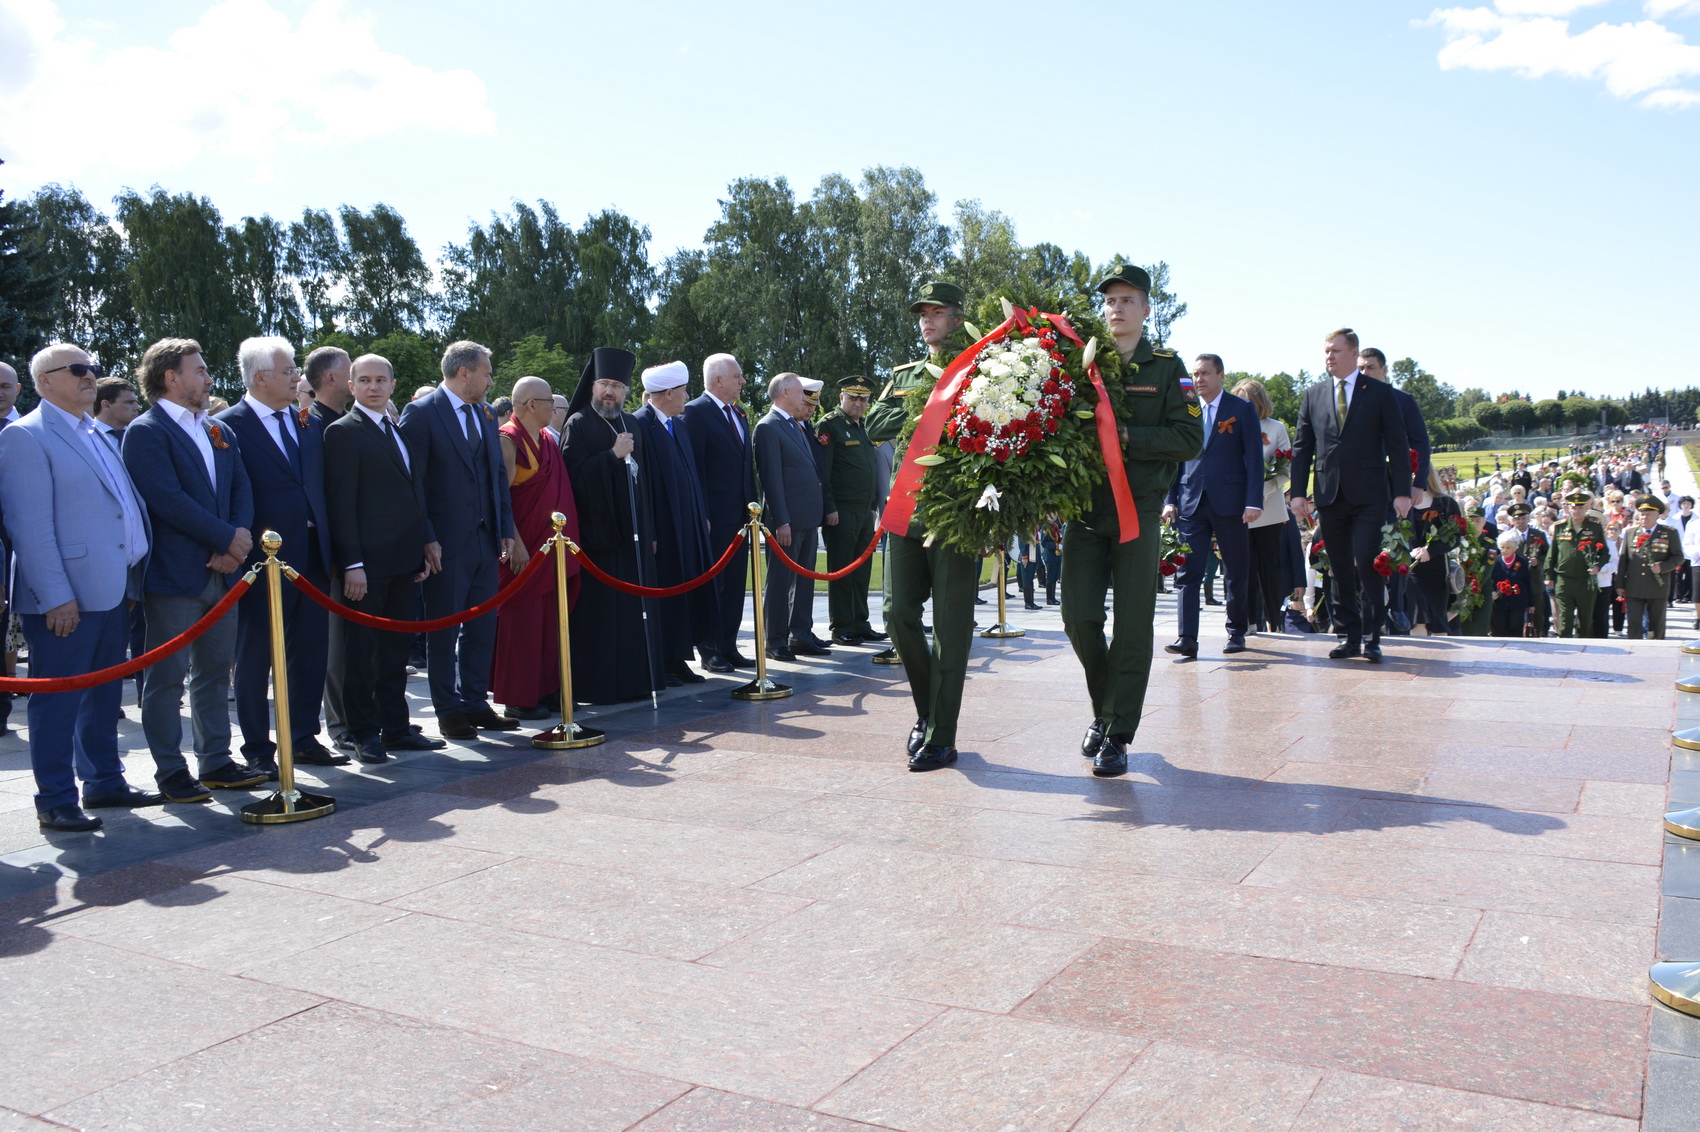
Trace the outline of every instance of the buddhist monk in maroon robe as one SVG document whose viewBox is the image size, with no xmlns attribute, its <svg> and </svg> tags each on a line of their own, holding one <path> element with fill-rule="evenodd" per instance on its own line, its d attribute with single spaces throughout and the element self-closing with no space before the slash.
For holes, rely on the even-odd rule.
<svg viewBox="0 0 1700 1132">
<path fill-rule="evenodd" d="M 506 586 L 554 532 L 551 517 L 557 511 L 566 517 L 565 533 L 576 542 L 579 536 L 576 506 L 565 463 L 553 439 L 544 433 L 554 407 L 550 386 L 538 377 L 523 377 L 513 388 L 514 415 L 499 431 L 512 504 L 516 539 L 510 560 L 501 564 L 500 584 Z M 559 642 L 555 568 L 551 562 L 517 595 L 499 609 L 491 678 L 492 697 L 518 719 L 547 719 L 551 713 L 538 707 L 541 700 L 559 691 Z M 565 550 L 569 605 L 576 599 L 580 584 L 579 563 Z"/>
</svg>

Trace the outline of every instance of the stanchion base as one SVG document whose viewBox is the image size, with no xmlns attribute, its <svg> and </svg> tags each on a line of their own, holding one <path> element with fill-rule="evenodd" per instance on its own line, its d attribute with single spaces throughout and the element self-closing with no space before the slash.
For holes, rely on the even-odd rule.
<svg viewBox="0 0 1700 1132">
<path fill-rule="evenodd" d="M 1676 690 L 1691 693 L 1700 693 L 1700 674 L 1679 678 L 1675 683 Z"/>
<path fill-rule="evenodd" d="M 870 658 L 874 664 L 892 665 L 901 664 L 901 658 L 894 647 L 888 647 Z"/>
<path fill-rule="evenodd" d="M 1700 655 L 1700 640 L 1689 642 L 1682 647 L 1681 652 L 1685 654 L 1694 655 Z"/>
<path fill-rule="evenodd" d="M 1664 829 L 1674 835 L 1694 840 L 1700 840 L 1700 808 L 1691 808 L 1686 810 L 1667 812 L 1663 819 Z"/>
<path fill-rule="evenodd" d="M 1700 961 L 1666 961 L 1653 964 L 1649 971 L 1649 991 L 1655 999 L 1672 1008 L 1691 1015 L 1700 1016 Z"/>
<path fill-rule="evenodd" d="M 748 701 L 770 700 L 788 697 L 794 693 L 790 686 L 779 684 L 766 677 L 762 677 L 738 688 L 731 692 L 731 698 Z"/>
<path fill-rule="evenodd" d="M 552 750 L 583 748 L 603 743 L 606 737 L 603 731 L 573 723 L 570 728 L 566 725 L 558 726 L 542 732 L 532 738 L 530 742 L 534 748 Z"/>
<path fill-rule="evenodd" d="M 1700 751 L 1700 728 L 1692 728 L 1672 734 L 1672 742 L 1674 746 L 1683 749 Z"/>
<path fill-rule="evenodd" d="M 297 791 L 293 806 L 289 804 L 280 791 L 268 798 L 242 807 L 240 815 L 244 822 L 255 824 L 275 824 L 297 822 L 327 816 L 335 810 L 337 801 L 331 796 Z"/>
<path fill-rule="evenodd" d="M 986 638 L 1012 638 L 1024 636 L 1025 630 L 1006 622 L 998 622 L 987 629 L 980 632 L 979 636 Z"/>
</svg>

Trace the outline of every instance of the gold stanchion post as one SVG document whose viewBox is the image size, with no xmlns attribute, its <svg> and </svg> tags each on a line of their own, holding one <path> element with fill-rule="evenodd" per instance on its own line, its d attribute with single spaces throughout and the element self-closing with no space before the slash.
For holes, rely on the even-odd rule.
<svg viewBox="0 0 1700 1132">
<path fill-rule="evenodd" d="M 240 812 L 242 821 L 255 824 L 274 824 L 302 821 L 329 815 L 337 804 L 332 796 L 299 791 L 295 787 L 287 670 L 287 657 L 281 595 L 282 576 L 285 566 L 276 558 L 281 546 L 281 536 L 270 530 L 263 532 L 261 543 L 266 555 L 264 566 L 268 598 L 274 692 L 273 702 L 280 789 L 270 797 L 243 807 Z"/>
<path fill-rule="evenodd" d="M 978 634 L 984 638 L 1012 638 L 1024 636 L 1026 631 L 1007 622 L 1006 596 L 1007 582 L 1008 550 L 1006 545 L 998 554 L 997 595 L 997 623 Z"/>
<path fill-rule="evenodd" d="M 763 554 L 762 529 L 760 521 L 761 509 L 759 503 L 748 503 L 749 520 L 747 537 L 751 551 L 751 573 L 754 611 L 756 679 L 733 690 L 731 694 L 733 698 L 747 701 L 768 700 L 789 697 L 794 693 L 790 686 L 776 683 L 768 678 L 766 667 L 766 632 L 763 603 Z"/>
<path fill-rule="evenodd" d="M 1687 1014 L 1700 1016 L 1700 962 L 1689 960 L 1660 962 L 1652 965 L 1649 971 L 1649 990 L 1652 996 L 1665 1005 Z"/>
<path fill-rule="evenodd" d="M 539 749 L 570 749 L 598 745 L 605 741 L 605 732 L 577 724 L 574 720 L 569 625 L 569 599 L 566 572 L 566 555 L 570 552 L 568 539 L 564 532 L 566 518 L 561 512 L 553 512 L 550 519 L 556 533 L 539 553 L 551 549 L 555 556 L 554 566 L 557 590 L 557 610 L 559 642 L 559 692 L 562 714 L 562 723 L 533 737 L 530 744 Z"/>
</svg>

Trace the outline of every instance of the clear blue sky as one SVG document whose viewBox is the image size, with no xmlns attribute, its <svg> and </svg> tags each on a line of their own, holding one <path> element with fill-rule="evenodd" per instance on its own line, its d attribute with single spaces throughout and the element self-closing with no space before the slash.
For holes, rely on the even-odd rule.
<svg viewBox="0 0 1700 1132">
<path fill-rule="evenodd" d="M 941 215 L 967 197 L 1011 215 L 1023 240 L 1172 264 L 1175 290 L 1192 306 L 1173 343 L 1252 371 L 1319 369 L 1322 333 L 1342 323 L 1459 387 L 1611 393 L 1700 382 L 1696 266 L 1700 261 L 1700 3 L 1678 0 L 1500 0 L 1497 6 L 1444 8 L 1399 0 L 1270 3 L 968 4 L 447 3 L 392 0 L 155 0 L 149 3 L 0 0 L 0 186 L 18 197 L 51 180 L 75 184 L 102 205 L 123 186 L 205 193 L 227 217 L 383 201 L 400 210 L 428 255 L 513 199 L 553 201 L 569 220 L 613 206 L 652 228 L 652 257 L 699 243 L 729 180 L 782 174 L 805 197 L 823 175 L 881 164 L 918 166 L 940 198 Z"/>
</svg>

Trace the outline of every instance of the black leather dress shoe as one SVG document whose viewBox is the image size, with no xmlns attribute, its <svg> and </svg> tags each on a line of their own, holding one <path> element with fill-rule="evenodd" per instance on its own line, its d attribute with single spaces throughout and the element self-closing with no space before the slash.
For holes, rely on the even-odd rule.
<svg viewBox="0 0 1700 1132">
<path fill-rule="evenodd" d="M 755 661 L 738 652 L 722 653 L 720 658 L 735 668 L 755 668 Z"/>
<path fill-rule="evenodd" d="M 888 633 L 874 631 L 870 629 L 857 630 L 857 634 L 863 642 L 883 642 L 889 640 L 890 638 Z"/>
<path fill-rule="evenodd" d="M 831 655 L 829 648 L 824 648 L 813 641 L 804 639 L 793 639 L 788 642 L 789 651 L 795 655 L 816 656 L 827 656 Z"/>
<path fill-rule="evenodd" d="M 1363 654 L 1367 661 L 1374 664 L 1380 664 L 1383 660 L 1383 656 L 1381 646 L 1377 643 L 1368 643 L 1363 648 Z"/>
<path fill-rule="evenodd" d="M 1352 643 L 1341 643 L 1329 652 L 1328 657 L 1333 660 L 1338 660 L 1358 657 L 1363 654 L 1360 645 Z"/>
<path fill-rule="evenodd" d="M 862 644 L 864 640 L 861 636 L 854 634 L 836 633 L 831 636 L 831 642 L 836 645 L 853 646 L 857 646 Z"/>
<path fill-rule="evenodd" d="M 695 672 L 684 663 L 681 662 L 675 665 L 669 666 L 667 670 L 668 674 L 676 678 L 683 684 L 694 684 L 706 682 L 706 678 Z"/>
<path fill-rule="evenodd" d="M 327 749 L 315 739 L 309 738 L 296 745 L 293 754 L 294 762 L 301 765 L 322 766 L 337 766 L 350 764 L 351 759 L 346 755 L 339 754 Z M 352 747 L 352 738 L 348 742 Z"/>
<path fill-rule="evenodd" d="M 1196 657 L 1198 653 L 1197 642 L 1181 638 L 1168 645 L 1164 646 L 1164 651 L 1173 654 L 1189 657 Z"/>
<path fill-rule="evenodd" d="M 97 795 L 84 795 L 82 802 L 83 808 L 132 808 L 163 804 L 164 798 L 162 794 L 143 791 L 126 783 L 120 789 Z"/>
<path fill-rule="evenodd" d="M 506 731 L 518 729 L 521 725 L 520 720 L 497 714 L 487 703 L 468 713 L 469 720 L 475 728 L 482 730 L 491 730 Z"/>
<path fill-rule="evenodd" d="M 204 770 L 198 777 L 200 783 L 205 787 L 216 790 L 221 789 L 239 790 L 250 789 L 263 784 L 267 779 L 266 771 L 262 768 L 244 766 L 233 761 L 209 771 Z"/>
<path fill-rule="evenodd" d="M 186 771 L 179 771 L 157 784 L 165 802 L 179 804 L 199 804 L 209 802 L 212 797 L 211 792 Z"/>
<path fill-rule="evenodd" d="M 460 712 L 451 712 L 438 716 L 438 731 L 445 738 L 460 741 L 476 739 L 479 735 L 468 715 Z"/>
<path fill-rule="evenodd" d="M 523 721 L 538 721 L 551 719 L 553 714 L 538 707 L 515 707 L 507 704 L 504 709 L 506 715 L 511 718 Z"/>
<path fill-rule="evenodd" d="M 957 761 L 957 752 L 954 747 L 931 745 L 924 745 L 909 759 L 908 768 L 911 772 L 923 772 L 941 768 Z"/>
<path fill-rule="evenodd" d="M 1099 777 L 1114 777 L 1127 773 L 1127 762 L 1125 742 L 1112 737 L 1106 736 L 1094 760 L 1092 768 L 1093 775 Z"/>
<path fill-rule="evenodd" d="M 376 737 L 357 741 L 356 756 L 362 764 L 378 764 L 390 761 L 390 757 L 382 740 Z"/>
<path fill-rule="evenodd" d="M 707 657 L 701 664 L 708 671 L 719 674 L 728 674 L 735 671 L 734 666 L 721 656 L 717 654 Z"/>
<path fill-rule="evenodd" d="M 354 751 L 357 747 L 356 742 L 350 733 L 345 731 L 336 735 L 333 740 L 333 746 L 339 750 Z"/>
<path fill-rule="evenodd" d="M 912 757 L 925 745 L 925 736 L 929 720 L 923 717 L 918 719 L 909 734 L 906 746 L 907 753 Z"/>
<path fill-rule="evenodd" d="M 103 819 L 85 814 L 80 807 L 72 803 L 62 805 L 38 812 L 38 821 L 41 828 L 65 832 L 91 832 L 103 828 Z"/>
<path fill-rule="evenodd" d="M 1247 647 L 1243 638 L 1237 637 L 1231 637 L 1221 651 L 1225 654 L 1234 654 L 1246 651 Z"/>
<path fill-rule="evenodd" d="M 277 782 L 280 778 L 280 772 L 277 764 L 274 759 L 268 759 L 249 764 L 250 769 L 265 776 L 264 782 Z"/>
<path fill-rule="evenodd" d="M 796 661 L 796 655 L 788 648 L 784 648 L 775 646 L 771 646 L 766 649 L 766 655 L 768 659 L 779 661 Z"/>
<path fill-rule="evenodd" d="M 397 735 L 383 735 L 380 740 L 381 744 L 386 750 L 398 750 L 421 751 L 438 750 L 447 746 L 446 742 L 411 731 Z"/>
<path fill-rule="evenodd" d="M 1101 718 L 1094 718 L 1085 733 L 1082 740 L 1080 750 L 1082 756 L 1088 758 L 1095 758 L 1104 741 L 1106 722 Z"/>
</svg>

